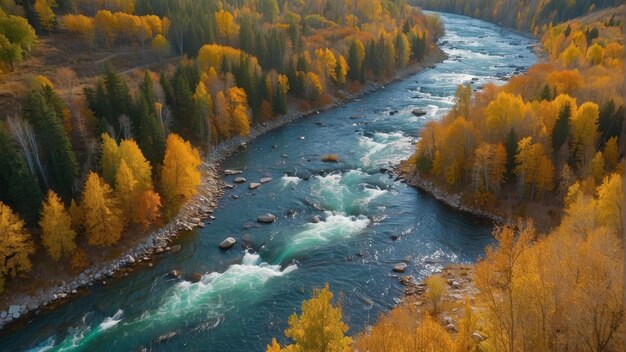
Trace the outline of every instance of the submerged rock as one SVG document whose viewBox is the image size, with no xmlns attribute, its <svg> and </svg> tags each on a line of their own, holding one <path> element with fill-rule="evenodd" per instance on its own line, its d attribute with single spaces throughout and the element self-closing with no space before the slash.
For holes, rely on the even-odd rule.
<svg viewBox="0 0 626 352">
<path fill-rule="evenodd" d="M 172 246 L 170 250 L 171 253 L 176 253 L 180 251 L 181 249 L 181 245 L 174 245 L 176 246 Z"/>
<path fill-rule="evenodd" d="M 264 223 L 272 223 L 276 221 L 277 219 L 278 218 L 274 215 L 270 213 L 262 215 L 261 215 L 257 217 L 257 222 Z"/>
<path fill-rule="evenodd" d="M 236 239 L 232 237 L 228 237 L 219 244 L 219 247 L 222 249 L 228 249 L 232 247 L 236 242 Z"/>
<path fill-rule="evenodd" d="M 414 109 L 412 112 L 412 114 L 418 117 L 423 116 L 427 114 L 428 113 L 423 110 L 419 109 Z"/>
</svg>

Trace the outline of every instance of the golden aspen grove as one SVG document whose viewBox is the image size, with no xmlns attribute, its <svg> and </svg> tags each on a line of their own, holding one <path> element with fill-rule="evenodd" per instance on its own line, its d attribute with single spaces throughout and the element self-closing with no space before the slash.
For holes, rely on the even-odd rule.
<svg viewBox="0 0 626 352">
<path fill-rule="evenodd" d="M 623 351 L 626 345 L 624 237 L 626 233 L 625 4 L 615 0 L 0 0 L 0 351 L 116 350 L 319 352 L 446 352 Z"/>
<path fill-rule="evenodd" d="M 10 122 L 3 113 L 0 131 L 3 165 L 13 165 L 3 169 L 0 199 L 24 218 L 23 233 L 34 232 L 32 243 L 43 246 L 54 261 L 95 252 L 85 246 L 108 247 L 163 224 L 176 215 L 179 208 L 194 196 L 202 178 L 199 170 L 202 154 L 233 137 L 246 137 L 257 124 L 269 122 L 289 113 L 323 106 L 335 100 L 334 95 L 354 94 L 370 80 L 384 81 L 409 65 L 421 61 L 432 49 L 443 28 L 435 16 L 427 16 L 403 1 L 388 1 L 383 8 L 379 0 L 359 0 L 360 12 L 352 14 L 347 2 L 328 3 L 328 7 L 297 1 L 247 1 L 166 1 L 150 0 L 98 1 L 82 0 L 3 1 L 0 5 L 1 70 L 16 89 L 11 100 L 23 104 L 21 109 L 5 105 Z M 33 52 L 44 38 L 43 50 L 63 43 L 71 36 L 75 51 L 90 55 L 114 57 L 117 51 L 156 53 L 129 74 L 117 72 L 124 65 L 105 57 L 94 74 L 74 65 L 61 65 L 26 80 L 29 62 L 39 60 Z M 389 60 L 377 59 L 386 49 Z M 193 16 L 197 13 L 205 14 L 199 23 Z M 19 271 L 13 270 L 7 278 L 15 276 Z"/>
</svg>

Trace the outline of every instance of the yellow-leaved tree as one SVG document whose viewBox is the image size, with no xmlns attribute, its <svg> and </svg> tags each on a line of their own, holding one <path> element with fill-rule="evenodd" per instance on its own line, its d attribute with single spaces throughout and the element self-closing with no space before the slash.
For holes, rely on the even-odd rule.
<svg viewBox="0 0 626 352">
<path fill-rule="evenodd" d="M 167 139 L 163 166 L 161 178 L 161 185 L 163 193 L 169 212 L 174 212 L 186 200 L 196 194 L 197 188 L 201 182 L 201 176 L 198 168 L 201 163 L 200 155 L 197 149 L 193 148 L 189 142 L 184 140 L 179 136 L 175 134 L 170 134 Z"/>
<path fill-rule="evenodd" d="M 623 227 L 624 221 L 623 217 L 624 203 L 623 181 L 621 176 L 615 173 L 606 177 L 601 185 L 598 189 L 598 202 L 597 204 L 600 223 L 613 231 L 617 234 L 623 233 Z"/>
<path fill-rule="evenodd" d="M 18 215 L 14 213 L 10 207 L 0 201 L 0 292 L 3 291 L 5 280 L 7 276 L 14 277 L 21 272 L 28 272 L 31 268 L 31 264 L 29 256 L 34 253 L 34 245 L 29 234 L 25 230 L 23 221 Z"/>
<path fill-rule="evenodd" d="M 380 318 L 380 320 L 372 327 L 371 331 L 362 333 L 357 338 L 354 345 L 354 351 L 385 352 L 389 351 L 400 352 L 425 352 L 454 351 L 454 347 L 452 339 L 446 331 L 430 314 L 426 313 L 423 320 L 417 319 L 418 315 L 417 308 L 410 304 L 402 304 Z"/>
<path fill-rule="evenodd" d="M 120 160 L 120 154 L 119 147 L 116 141 L 112 138 L 106 133 L 101 134 L 102 142 L 102 155 L 100 161 L 100 165 L 102 173 L 104 179 L 107 183 L 112 184 L 115 182 L 115 178 Z"/>
<path fill-rule="evenodd" d="M 348 351 L 352 342 L 352 338 L 344 335 L 349 328 L 342 320 L 342 311 L 340 307 L 332 304 L 333 294 L 329 288 L 327 283 L 323 289 L 316 289 L 313 294 L 313 298 L 302 303 L 302 313 L 300 317 L 294 313 L 289 319 L 289 326 L 285 331 L 286 336 L 295 342 L 281 349 L 279 344 L 273 339 L 272 344 L 267 346 L 267 351 L 271 352 L 278 351 L 294 352 L 297 351 L 315 351 L 338 352 Z"/>
<path fill-rule="evenodd" d="M 66 211 L 60 198 L 54 191 L 50 190 L 43 204 L 39 224 L 41 228 L 42 232 L 41 236 L 43 245 L 46 249 L 50 257 L 56 261 L 63 257 L 71 255 L 76 248 L 75 239 L 76 233 L 72 227 L 72 222 L 70 216 Z"/>
<path fill-rule="evenodd" d="M 115 197 L 119 200 L 121 212 L 125 225 L 131 222 L 136 204 L 135 199 L 137 198 L 138 190 L 138 181 L 135 179 L 131 170 L 127 165 L 126 161 L 122 160 L 119 165 L 115 179 Z"/>
<path fill-rule="evenodd" d="M 249 106 L 248 108 L 247 96 L 244 89 L 236 87 L 232 87 L 227 92 L 232 128 L 233 131 L 241 136 L 245 136 L 249 134 L 250 130 L 250 119 L 248 114 Z"/>
<path fill-rule="evenodd" d="M 122 217 L 120 213 L 119 201 L 113 196 L 113 192 L 110 186 L 101 178 L 96 173 L 91 172 L 88 176 L 83 193 L 82 207 L 84 212 L 84 225 L 89 245 L 109 246 L 114 244 L 119 241 L 124 225 Z"/>
<path fill-rule="evenodd" d="M 123 140 L 119 146 L 119 152 L 120 162 L 125 161 L 137 183 L 137 186 L 141 191 L 153 189 L 152 178 L 152 168 L 149 162 L 144 156 L 140 148 L 134 140 Z"/>
</svg>

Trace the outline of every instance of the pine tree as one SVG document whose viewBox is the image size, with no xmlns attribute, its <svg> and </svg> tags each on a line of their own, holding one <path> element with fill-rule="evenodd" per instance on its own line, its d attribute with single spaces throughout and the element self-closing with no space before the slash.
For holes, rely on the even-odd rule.
<svg viewBox="0 0 626 352">
<path fill-rule="evenodd" d="M 73 193 L 74 180 L 78 173 L 78 164 L 72 147 L 61 120 L 55 112 L 54 107 L 46 103 L 46 98 L 42 95 L 40 91 L 32 90 L 28 95 L 24 103 L 24 115 L 29 122 L 33 125 L 37 138 L 43 151 L 44 159 L 46 163 L 51 186 L 65 200 L 69 201 Z"/>
<path fill-rule="evenodd" d="M 4 203 L 0 202 L 0 292 L 2 292 L 6 278 L 10 277 L 14 278 L 18 273 L 30 271 L 31 267 L 29 256 L 35 252 L 34 245 L 29 235 L 24 228 L 24 222 Z"/>
<path fill-rule="evenodd" d="M 30 223 L 35 223 L 38 214 L 36 210 L 41 202 L 42 196 L 37 179 L 29 170 L 24 158 L 17 151 L 11 138 L 4 128 L 0 127 L 0 200 L 13 206 L 21 215 L 25 219 Z"/>
<path fill-rule="evenodd" d="M 509 180 L 513 180 L 515 176 L 514 172 L 515 168 L 515 156 L 517 152 L 518 138 L 517 134 L 513 128 L 512 128 L 507 135 L 506 143 L 507 163 L 506 162 L 507 178 Z"/>
<path fill-rule="evenodd" d="M 103 246 L 109 246 L 118 242 L 124 227 L 123 220 L 120 212 L 118 200 L 113 196 L 113 192 L 108 184 L 95 173 L 91 172 L 88 176 L 85 185 L 83 193 L 82 207 L 84 212 L 85 227 L 88 243 L 92 245 Z"/>
<path fill-rule="evenodd" d="M 68 256 L 73 253 L 76 248 L 75 239 L 76 233 L 71 226 L 71 219 L 65 209 L 63 204 L 57 194 L 50 190 L 42 208 L 39 224 L 42 230 L 42 242 L 52 260 L 58 261 L 62 257 Z"/>
<path fill-rule="evenodd" d="M 104 79 L 103 81 L 106 91 L 105 95 L 110 107 L 110 114 L 107 116 L 99 116 L 100 118 L 105 117 L 108 121 L 109 125 L 116 127 L 115 131 L 119 131 L 119 116 L 126 115 L 130 116 L 132 113 L 132 101 L 127 84 L 122 77 L 119 76 L 109 61 L 105 66 Z M 133 123 L 138 124 L 134 120 Z"/>
<path fill-rule="evenodd" d="M 364 73 L 365 71 L 363 66 L 365 57 L 365 49 L 362 43 L 358 40 L 353 41 L 350 47 L 348 57 L 348 67 L 349 65 L 348 77 L 350 80 L 364 82 Z"/>
<path fill-rule="evenodd" d="M 571 107 L 568 101 L 563 106 L 556 120 L 554 128 L 552 132 L 552 143 L 553 153 L 558 153 L 560 149 L 567 141 L 569 137 L 570 131 Z"/>
<path fill-rule="evenodd" d="M 144 95 L 139 95 L 136 107 L 136 118 L 139 123 L 139 131 L 137 134 L 137 141 L 142 150 L 150 161 L 154 164 L 157 164 L 162 159 L 164 150 L 164 134 L 154 110 L 155 104 L 150 105 L 150 99 L 146 99 Z"/>
</svg>

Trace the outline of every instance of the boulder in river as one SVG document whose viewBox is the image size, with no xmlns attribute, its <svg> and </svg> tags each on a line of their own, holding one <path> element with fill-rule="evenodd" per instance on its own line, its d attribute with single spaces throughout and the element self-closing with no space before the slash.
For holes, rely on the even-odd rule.
<svg viewBox="0 0 626 352">
<path fill-rule="evenodd" d="M 254 190 L 259 188 L 261 185 L 260 183 L 256 183 L 252 182 L 253 183 L 250 183 L 248 187 L 250 190 Z"/>
<path fill-rule="evenodd" d="M 219 247 L 222 249 L 228 249 L 232 247 L 236 243 L 236 239 L 232 237 L 229 237 L 225 239 L 219 244 Z"/>
<path fill-rule="evenodd" d="M 242 171 L 238 170 L 237 170 L 228 169 L 224 171 L 225 175 L 233 175 L 242 174 Z"/>
<path fill-rule="evenodd" d="M 260 179 L 260 183 L 263 184 L 268 183 L 272 181 L 272 178 L 270 177 L 265 177 Z"/>
<path fill-rule="evenodd" d="M 224 186 L 228 189 L 234 189 L 235 187 L 235 185 L 225 183 Z"/>
<path fill-rule="evenodd" d="M 418 116 L 418 117 L 423 116 L 427 114 L 428 113 L 423 110 L 419 109 L 414 109 L 412 112 L 413 115 Z"/>
<path fill-rule="evenodd" d="M 336 154 L 326 154 L 322 156 L 321 159 L 324 162 L 339 162 L 339 156 Z"/>
<path fill-rule="evenodd" d="M 201 281 L 203 275 L 200 273 L 194 273 L 191 277 L 191 281 L 195 283 Z"/>
<path fill-rule="evenodd" d="M 171 253 L 176 253 L 180 251 L 181 249 L 181 245 L 174 245 L 176 246 L 172 246 L 170 250 Z"/>
<path fill-rule="evenodd" d="M 233 182 L 236 183 L 245 183 L 246 181 L 246 179 L 242 177 L 238 177 L 234 179 Z"/>
<path fill-rule="evenodd" d="M 172 278 L 181 278 L 182 276 L 182 272 L 176 269 L 172 270 L 167 274 Z"/>
<path fill-rule="evenodd" d="M 397 263 L 399 264 L 395 264 L 392 271 L 401 273 L 405 272 L 406 268 L 407 268 L 407 264 L 405 263 Z"/>
<path fill-rule="evenodd" d="M 270 213 L 262 215 L 261 215 L 257 217 L 257 222 L 264 223 L 272 223 L 276 221 L 277 219 L 278 218 L 274 215 Z"/>
<path fill-rule="evenodd" d="M 319 215 L 315 215 L 312 219 L 311 222 L 314 223 L 320 223 L 321 221 L 321 217 Z"/>
</svg>

